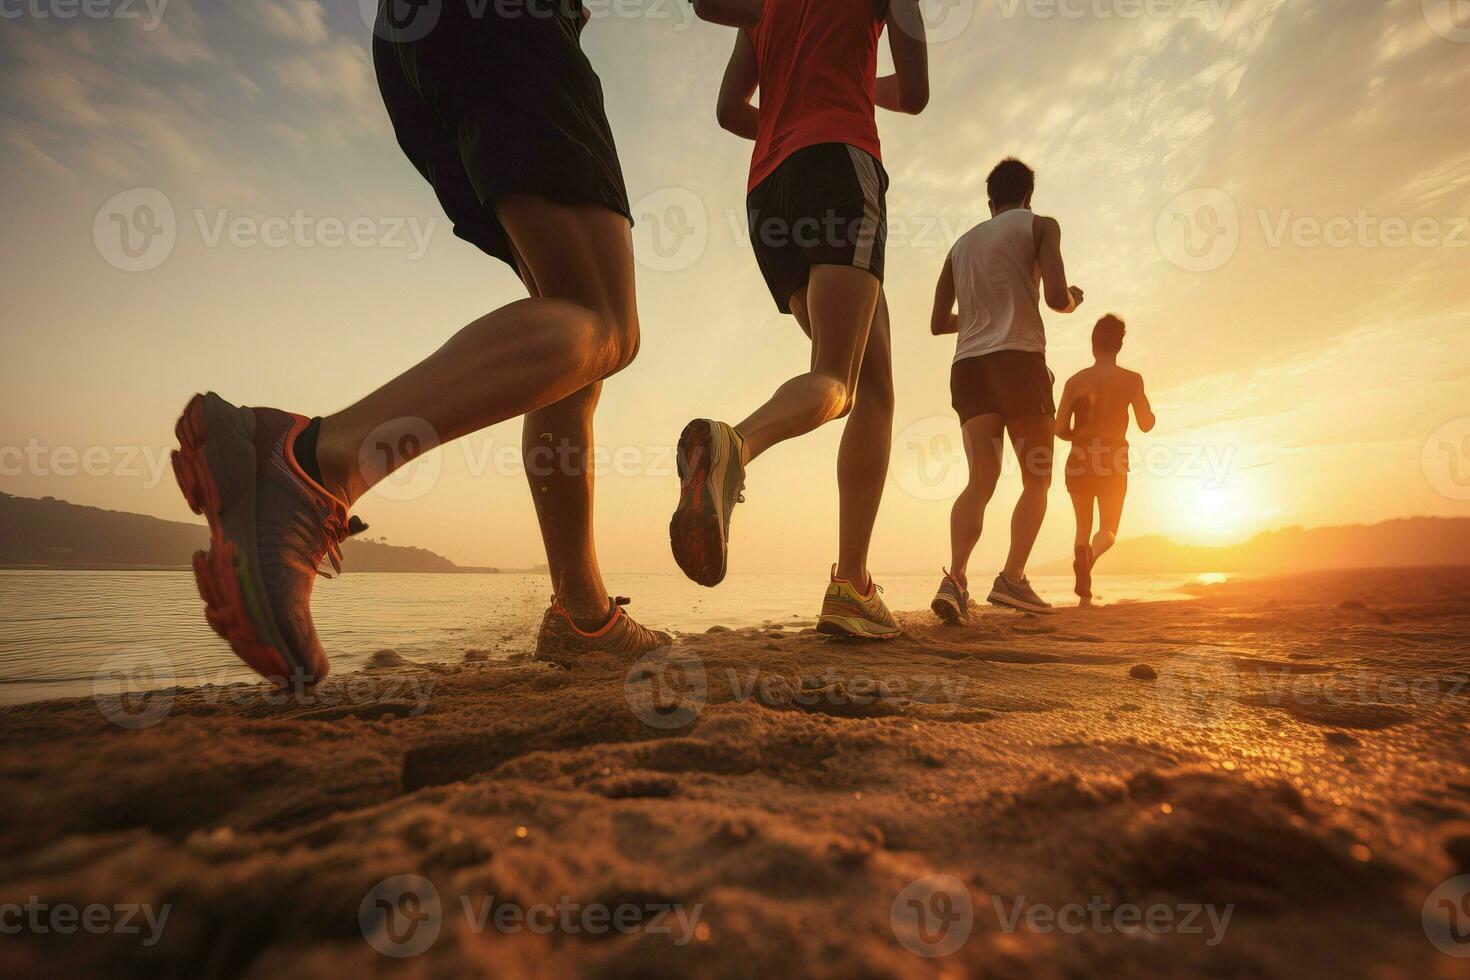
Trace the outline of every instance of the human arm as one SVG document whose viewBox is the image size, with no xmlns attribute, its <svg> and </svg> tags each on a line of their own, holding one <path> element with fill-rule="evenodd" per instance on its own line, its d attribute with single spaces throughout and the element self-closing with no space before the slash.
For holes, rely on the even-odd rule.
<svg viewBox="0 0 1470 980">
<path fill-rule="evenodd" d="M 1142 375 L 1138 376 L 1132 403 L 1133 414 L 1142 433 L 1149 433 L 1155 428 L 1157 420 L 1145 391 Z"/>
<path fill-rule="evenodd" d="M 1068 380 L 1065 385 L 1056 416 L 1056 438 L 1066 441 L 1071 441 L 1075 435 L 1074 414 L 1078 406 L 1078 391 L 1075 378 Z"/>
<path fill-rule="evenodd" d="M 696 14 L 701 19 L 714 24 L 738 28 L 753 27 L 759 22 L 763 14 L 764 0 L 691 0 Z"/>
<path fill-rule="evenodd" d="M 931 333 L 935 336 L 958 333 L 959 325 L 958 316 L 954 311 L 956 292 L 954 280 L 952 258 L 947 256 L 936 285 L 933 310 L 931 316 Z"/>
<path fill-rule="evenodd" d="M 746 32 L 740 30 L 722 81 L 717 104 L 717 119 L 721 127 L 734 135 L 754 141 L 757 134 L 759 115 L 758 109 L 751 102 L 758 86 L 758 69 L 754 46 Z"/>
<path fill-rule="evenodd" d="M 1054 218 L 1036 216 L 1036 225 L 1038 256 L 1046 303 L 1054 311 L 1060 313 L 1072 313 L 1082 304 L 1084 296 L 1082 289 L 1068 284 L 1060 243 L 1061 237 L 1060 225 Z"/>
<path fill-rule="evenodd" d="M 928 60 L 925 27 L 919 7 L 919 0 L 890 0 L 886 16 L 890 51 L 895 69 L 894 74 L 877 79 L 875 89 L 875 105 L 887 110 L 915 115 L 923 111 L 929 100 Z"/>
</svg>

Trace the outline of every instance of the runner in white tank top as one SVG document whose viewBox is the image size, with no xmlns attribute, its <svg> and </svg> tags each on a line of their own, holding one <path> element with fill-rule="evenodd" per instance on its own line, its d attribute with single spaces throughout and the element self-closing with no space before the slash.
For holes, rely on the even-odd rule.
<svg viewBox="0 0 1470 980">
<path fill-rule="evenodd" d="M 1007 435 L 1021 464 L 1023 489 L 1013 517 L 1010 554 L 987 599 L 992 603 L 1040 613 L 1052 610 L 1030 587 L 1024 570 L 1045 516 L 1052 467 L 1055 407 L 1052 376 L 1045 362 L 1045 331 L 1040 311 L 1041 300 L 1058 313 L 1071 313 L 1083 301 L 1082 290 L 1068 284 L 1060 248 L 1060 225 L 1053 219 L 1036 215 L 1030 210 L 1035 174 L 1019 160 L 1005 159 L 986 180 L 992 218 L 960 237 L 947 258 L 936 288 L 931 328 L 935 335 L 958 334 L 951 376 L 952 401 L 964 429 L 971 479 L 955 503 L 951 517 L 952 563 L 931 606 L 943 620 L 968 618 L 967 564 L 980 536 L 985 510 L 999 479 L 1003 446 Z"/>
<path fill-rule="evenodd" d="M 1034 213 L 1025 207 L 1004 212 L 972 229 L 957 241 L 950 254 L 959 313 L 955 361 L 1005 350 L 1045 352 L 1045 331 L 1039 310 L 1041 281 Z"/>
</svg>

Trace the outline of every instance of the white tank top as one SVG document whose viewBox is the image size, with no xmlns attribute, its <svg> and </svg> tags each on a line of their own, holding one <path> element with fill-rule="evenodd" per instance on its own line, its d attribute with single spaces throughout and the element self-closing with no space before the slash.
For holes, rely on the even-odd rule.
<svg viewBox="0 0 1470 980">
<path fill-rule="evenodd" d="M 1044 326 L 1040 313 L 1040 275 L 1034 231 L 1034 212 L 1017 208 L 977 225 L 957 241 L 950 254 L 957 296 L 959 325 L 955 361 L 1007 350 L 1042 352 L 1046 349 Z"/>
</svg>

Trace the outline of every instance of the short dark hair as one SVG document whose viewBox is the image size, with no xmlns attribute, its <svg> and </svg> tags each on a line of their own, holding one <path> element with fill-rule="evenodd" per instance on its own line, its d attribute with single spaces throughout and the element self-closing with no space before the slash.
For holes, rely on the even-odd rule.
<svg viewBox="0 0 1470 980">
<path fill-rule="evenodd" d="M 1095 352 L 1117 354 L 1121 349 L 1126 332 L 1126 324 L 1121 318 L 1114 314 L 1105 314 L 1097 323 L 1092 333 L 1092 345 Z"/>
<path fill-rule="evenodd" d="M 990 201 L 997 206 L 1011 206 L 1021 204 L 1034 191 L 1035 181 L 1035 173 L 1028 165 L 1013 157 L 1007 157 L 992 170 L 987 179 L 987 190 Z"/>
</svg>

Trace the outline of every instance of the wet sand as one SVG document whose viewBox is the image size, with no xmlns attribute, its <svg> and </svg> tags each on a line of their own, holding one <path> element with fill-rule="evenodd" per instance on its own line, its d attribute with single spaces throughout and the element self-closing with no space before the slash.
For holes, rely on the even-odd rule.
<svg viewBox="0 0 1470 980">
<path fill-rule="evenodd" d="M 1470 871 L 1470 568 L 1432 571 L 1344 572 L 1203 587 L 1193 602 L 1106 605 L 1040 618 L 984 609 L 968 627 L 942 628 L 928 611 L 901 615 L 909 635 L 883 646 L 828 643 L 802 621 L 681 638 L 672 655 L 637 665 L 594 659 L 569 672 L 478 651 L 446 650 L 444 665 L 382 664 L 327 681 L 312 699 L 287 699 L 255 684 L 37 704 L 0 710 L 0 901 L 49 910 L 0 944 L 0 970 L 9 975 L 809 976 L 1465 976 L 1469 962 L 1436 949 L 1422 911 L 1439 884 Z M 549 931 L 478 921 L 483 909 L 569 905 L 633 909 L 642 925 L 596 931 L 597 920 L 560 917 Z M 168 912 L 159 929 L 62 933 L 54 908 L 132 904 Z M 382 882 L 407 873 L 433 883 L 438 909 L 419 884 L 410 901 Z M 1157 917 L 1141 927 L 1124 906 Z M 386 920 L 419 914 L 414 930 Z"/>
</svg>

